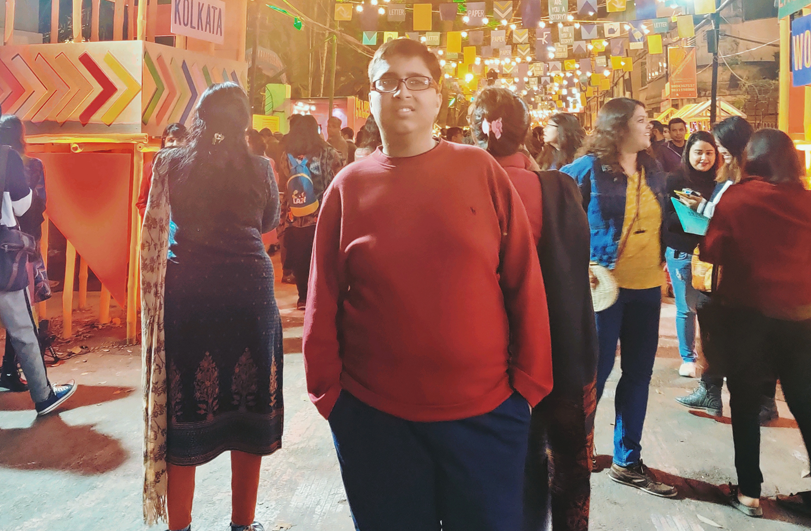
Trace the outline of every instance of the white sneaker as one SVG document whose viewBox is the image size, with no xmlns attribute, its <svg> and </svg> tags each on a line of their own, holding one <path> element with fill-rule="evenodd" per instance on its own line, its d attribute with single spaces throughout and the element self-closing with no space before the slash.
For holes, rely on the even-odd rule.
<svg viewBox="0 0 811 531">
<path fill-rule="evenodd" d="M 679 371 L 679 375 L 683 377 L 696 378 L 697 374 L 697 368 L 695 362 L 685 362 L 680 366 Z"/>
</svg>

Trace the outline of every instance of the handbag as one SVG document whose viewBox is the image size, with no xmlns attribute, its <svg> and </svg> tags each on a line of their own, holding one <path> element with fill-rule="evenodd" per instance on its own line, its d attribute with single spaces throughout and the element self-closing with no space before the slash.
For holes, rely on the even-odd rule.
<svg viewBox="0 0 811 531">
<path fill-rule="evenodd" d="M 36 241 L 34 237 L 21 231 L 18 224 L 13 227 L 10 227 L 0 224 L 0 292 L 9 292 L 24 289 L 29 283 L 27 267 L 28 257 L 36 255 Z M 7 166 L 10 146 L 0 146 L 0 198 L 0 208 L 5 200 L 5 194 L 8 170 Z"/>
</svg>

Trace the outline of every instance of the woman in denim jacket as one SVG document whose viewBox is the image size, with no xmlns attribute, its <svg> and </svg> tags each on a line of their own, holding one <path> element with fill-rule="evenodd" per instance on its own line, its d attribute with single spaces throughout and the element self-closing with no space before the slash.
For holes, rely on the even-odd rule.
<svg viewBox="0 0 811 531">
<path fill-rule="evenodd" d="M 650 146 L 650 125 L 643 103 L 627 98 L 618 98 L 610 101 L 600 110 L 594 132 L 587 140 L 580 158 L 561 170 L 574 177 L 579 186 L 589 221 L 591 236 L 591 262 L 611 270 L 620 289 L 618 298 L 614 305 L 596 314 L 599 349 L 597 396 L 598 402 L 614 364 L 617 345 L 621 343 L 622 375 L 617 386 L 615 399 L 616 417 L 612 468 L 609 472 L 611 479 L 661 497 L 674 497 L 677 493 L 675 488 L 658 482 L 641 461 L 641 438 L 647 407 L 649 386 L 657 349 L 662 285 L 664 281 L 663 258 L 661 238 L 666 186 L 665 177 L 658 163 L 644 151 Z"/>
</svg>

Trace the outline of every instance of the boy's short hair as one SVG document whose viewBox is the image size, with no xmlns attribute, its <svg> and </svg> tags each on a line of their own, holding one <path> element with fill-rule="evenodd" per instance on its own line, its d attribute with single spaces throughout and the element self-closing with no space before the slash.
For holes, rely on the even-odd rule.
<svg viewBox="0 0 811 531">
<path fill-rule="evenodd" d="M 657 120 L 651 120 L 650 123 L 652 127 L 652 129 L 658 131 L 663 134 L 664 130 L 664 125 L 660 122 Z"/>
<path fill-rule="evenodd" d="M 673 128 L 671 127 L 675 124 L 683 124 L 686 128 L 686 122 L 681 118 L 674 118 L 669 121 L 668 125 L 668 129 Z"/>
<path fill-rule="evenodd" d="M 376 67 L 380 61 L 396 56 L 407 57 L 405 58 L 418 57 L 423 60 L 431 75 L 434 81 L 439 84 L 441 77 L 441 67 L 438 58 L 423 44 L 415 40 L 404 38 L 399 38 L 388 41 L 378 48 L 368 67 L 368 74 L 370 82 L 374 81 L 373 75 Z"/>
</svg>

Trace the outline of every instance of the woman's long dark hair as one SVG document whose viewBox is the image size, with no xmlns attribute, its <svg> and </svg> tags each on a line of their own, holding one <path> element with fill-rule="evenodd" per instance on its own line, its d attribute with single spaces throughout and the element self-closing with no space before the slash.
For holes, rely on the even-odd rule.
<svg viewBox="0 0 811 531">
<path fill-rule="evenodd" d="M 192 169 L 197 173 L 227 173 L 222 170 L 242 170 L 250 167 L 251 158 L 246 139 L 246 131 L 250 125 L 251 112 L 246 94 L 240 86 L 232 82 L 212 85 L 204 92 L 196 108 L 194 120 L 189 132 L 188 145 L 164 152 L 172 161 L 177 161 L 181 171 L 172 172 L 177 182 L 187 179 Z"/>
<path fill-rule="evenodd" d="M 539 160 L 539 164 L 542 170 L 547 170 L 553 167 L 559 169 L 573 161 L 582 145 L 585 137 L 585 132 L 579 121 L 575 115 L 568 113 L 557 113 L 548 120 L 557 127 L 558 133 L 558 141 L 559 149 L 549 144 L 545 144 Z"/>
<path fill-rule="evenodd" d="M 367 119 L 359 134 L 362 133 L 362 138 L 358 146 L 360 148 L 368 148 L 374 150 L 382 145 L 382 140 L 379 128 L 375 121 L 374 116 L 370 114 Z"/>
<path fill-rule="evenodd" d="M 733 156 L 733 162 L 724 166 L 718 174 L 717 181 L 722 182 L 729 180 L 737 183 L 740 179 L 744 153 L 747 145 L 755 130 L 750 123 L 741 117 L 734 116 L 726 119 L 718 123 L 712 128 L 712 132 L 719 144 L 727 150 Z"/>
<path fill-rule="evenodd" d="M 5 115 L 0 118 L 0 145 L 8 145 L 19 154 L 23 155 L 25 151 L 25 130 L 22 121 L 15 115 Z"/>
<path fill-rule="evenodd" d="M 753 134 L 744 152 L 743 166 L 743 174 L 745 178 L 758 178 L 776 185 L 790 185 L 803 186 L 806 172 L 800 153 L 791 139 L 786 133 L 775 129 L 762 129 Z"/>
<path fill-rule="evenodd" d="M 690 135 L 685 145 L 681 160 L 681 168 L 685 175 L 688 183 L 697 183 L 701 181 L 707 173 L 711 174 L 713 180 L 715 180 L 717 171 L 720 166 L 720 156 L 714 136 L 710 132 L 704 131 L 698 131 Z M 694 145 L 699 142 L 705 142 L 712 145 L 716 153 L 715 163 L 709 172 L 700 172 L 693 167 L 690 162 L 690 151 Z"/>
<path fill-rule="evenodd" d="M 285 152 L 290 154 L 296 157 L 317 155 L 329 146 L 318 131 L 318 123 L 314 116 L 308 115 L 304 115 L 299 118 L 291 121 L 290 131 L 286 139 Z"/>
<path fill-rule="evenodd" d="M 520 147 L 525 141 L 530 125 L 529 109 L 524 101 L 509 90 L 502 88 L 487 88 L 480 92 L 473 105 L 471 116 L 471 132 L 478 145 L 496 157 L 505 157 L 517 153 Z M 484 120 L 490 123 L 501 119 L 501 132 L 497 134 L 491 129 L 486 135 L 483 130 Z"/>
<path fill-rule="evenodd" d="M 615 98 L 606 103 L 599 111 L 594 130 L 586 140 L 578 155 L 579 156 L 591 154 L 597 157 L 602 164 L 611 166 L 615 172 L 622 172 L 619 162 L 619 151 L 630 130 L 629 123 L 638 107 L 646 108 L 644 104 L 640 101 L 628 98 Z"/>
</svg>

